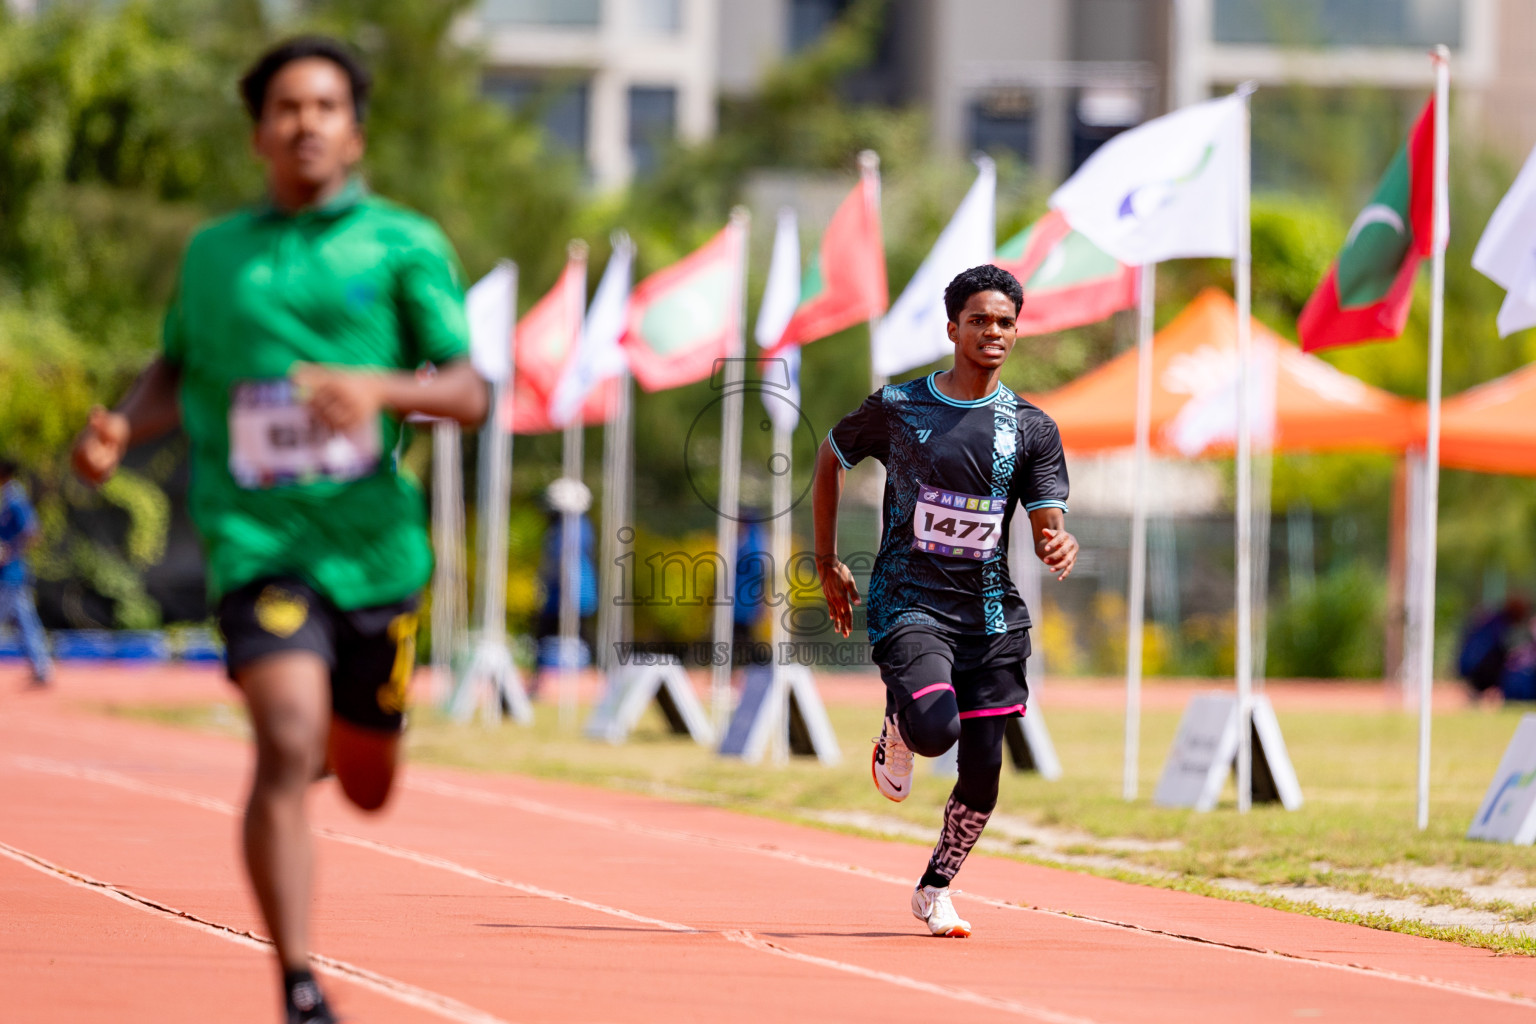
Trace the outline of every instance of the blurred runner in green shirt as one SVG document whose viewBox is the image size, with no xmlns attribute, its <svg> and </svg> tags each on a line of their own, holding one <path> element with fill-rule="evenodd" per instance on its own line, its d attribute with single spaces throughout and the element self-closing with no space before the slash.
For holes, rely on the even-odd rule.
<svg viewBox="0 0 1536 1024">
<path fill-rule="evenodd" d="M 370 194 L 353 172 L 363 153 L 369 75 L 349 49 L 330 39 L 303 37 L 263 55 L 241 82 L 257 154 L 266 163 L 268 195 L 263 204 L 206 226 L 191 241 L 183 263 L 179 291 L 166 317 L 163 350 L 115 411 L 95 409 L 73 452 L 78 473 L 93 484 L 107 478 L 129 448 L 182 426 L 191 444 L 190 506 L 207 558 L 209 586 L 225 637 L 229 671 L 248 705 L 259 755 L 243 828 L 246 865 L 281 962 L 289 1024 L 329 1024 L 335 1020 L 310 971 L 307 957 L 312 843 L 304 810 L 304 790 L 330 767 L 350 800 L 368 811 L 382 807 L 391 787 L 414 652 L 417 595 L 432 571 L 423 497 L 393 463 L 403 419 L 414 412 L 475 423 L 487 412 L 487 388 L 470 366 L 460 273 L 450 245 L 432 221 Z"/>
</svg>

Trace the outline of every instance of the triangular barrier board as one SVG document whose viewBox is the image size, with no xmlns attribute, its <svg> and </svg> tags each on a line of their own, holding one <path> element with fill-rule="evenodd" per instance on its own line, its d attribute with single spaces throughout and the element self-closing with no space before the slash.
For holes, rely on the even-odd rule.
<svg viewBox="0 0 1536 1024">
<path fill-rule="evenodd" d="M 1061 766 L 1042 716 L 1032 701 L 1028 706 L 1026 715 L 1010 719 L 1005 726 L 1004 744 L 1007 757 L 1017 772 L 1037 771 L 1044 780 L 1055 781 L 1061 777 Z M 958 743 L 948 751 L 932 761 L 932 774 L 938 777 L 957 778 Z"/>
<path fill-rule="evenodd" d="M 661 709 L 673 734 L 691 736 L 699 745 L 710 746 L 713 742 L 713 729 L 679 660 L 668 656 L 651 665 L 628 665 L 611 678 L 603 700 L 585 727 L 585 733 L 588 737 L 616 744 L 625 740 L 653 700 Z"/>
<path fill-rule="evenodd" d="M 1499 764 L 1492 782 L 1467 834 L 1467 838 L 1525 845 L 1536 843 L 1536 714 L 1527 714 L 1521 718 L 1514 735 Z"/>
<path fill-rule="evenodd" d="M 811 674 L 803 665 L 752 665 L 744 671 L 741 694 L 719 749 L 721 755 L 741 758 L 751 763 L 760 762 L 768 751 L 774 726 L 783 719 L 775 707 L 775 679 L 787 689 L 788 717 L 788 748 L 791 754 L 816 757 L 825 765 L 836 765 L 841 761 L 840 748 Z"/>
<path fill-rule="evenodd" d="M 1155 805 L 1171 807 L 1189 807 L 1206 812 L 1214 808 L 1229 774 L 1234 770 L 1239 743 L 1237 695 L 1229 692 L 1212 692 L 1195 695 L 1187 706 L 1153 798 Z M 1302 794 L 1273 708 L 1266 695 L 1256 694 L 1252 702 L 1252 798 L 1254 802 L 1279 802 L 1288 810 L 1297 810 L 1302 804 Z"/>
<path fill-rule="evenodd" d="M 503 715 L 509 716 L 524 726 L 533 722 L 533 710 L 510 652 L 505 643 L 481 639 L 476 645 L 469 665 L 457 682 L 448 705 L 449 714 L 460 722 L 467 722 L 479 711 L 486 722 L 499 721 Z"/>
</svg>

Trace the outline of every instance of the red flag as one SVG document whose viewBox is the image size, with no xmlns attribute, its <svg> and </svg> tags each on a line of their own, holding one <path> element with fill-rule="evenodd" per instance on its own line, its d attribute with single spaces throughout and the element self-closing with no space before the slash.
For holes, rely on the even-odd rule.
<svg viewBox="0 0 1536 1024">
<path fill-rule="evenodd" d="M 555 389 L 570 359 L 574 356 L 583 321 L 586 283 L 586 256 L 573 254 L 555 285 L 516 325 L 512 388 L 501 414 L 513 433 L 528 434 L 551 432 L 560 429 L 550 419 L 550 403 Z M 586 425 L 605 421 L 607 408 L 605 389 L 597 389 L 583 406 L 581 418 Z"/>
<path fill-rule="evenodd" d="M 1355 344 L 1372 339 L 1394 338 L 1402 334 L 1411 306 L 1414 281 L 1420 260 L 1431 254 L 1433 242 L 1434 101 L 1430 99 L 1368 203 L 1354 221 L 1338 258 L 1308 301 L 1298 321 L 1298 332 L 1305 351 Z"/>
<path fill-rule="evenodd" d="M 1061 211 L 1053 210 L 999 247 L 994 264 L 1014 275 L 1024 288 L 1024 299 L 1018 321 L 1019 336 L 1045 334 L 1103 320 L 1117 311 L 1135 306 L 1137 299 L 1137 271 L 1117 261 L 1070 227 Z"/>
<path fill-rule="evenodd" d="M 732 221 L 710 241 L 680 261 L 653 274 L 638 284 L 632 293 L 625 334 L 622 340 L 635 379 L 649 392 L 682 386 L 709 377 L 717 360 L 732 355 L 740 329 L 741 287 L 744 255 L 740 228 Z"/>
<path fill-rule="evenodd" d="M 889 302 L 879 207 L 878 173 L 871 169 L 862 172 L 860 182 L 838 208 L 828 225 L 819 250 L 806 269 L 802 282 L 800 304 L 779 340 L 767 354 L 771 356 L 782 349 L 818 340 L 885 313 Z"/>
</svg>

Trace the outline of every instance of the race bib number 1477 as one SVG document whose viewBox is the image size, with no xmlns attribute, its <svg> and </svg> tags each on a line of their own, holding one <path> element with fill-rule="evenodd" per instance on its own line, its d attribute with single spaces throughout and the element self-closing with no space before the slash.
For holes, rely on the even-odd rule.
<svg viewBox="0 0 1536 1024">
<path fill-rule="evenodd" d="M 914 508 L 913 527 L 915 549 L 936 554 L 980 560 L 990 557 L 997 550 L 1001 537 L 1007 499 L 969 495 L 922 485 Z"/>
</svg>

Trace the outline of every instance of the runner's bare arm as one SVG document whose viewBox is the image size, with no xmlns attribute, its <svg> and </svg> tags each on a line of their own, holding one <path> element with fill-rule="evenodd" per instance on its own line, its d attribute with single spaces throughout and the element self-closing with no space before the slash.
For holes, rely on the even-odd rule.
<svg viewBox="0 0 1536 1024">
<path fill-rule="evenodd" d="M 842 636 L 849 637 L 852 626 L 852 606 L 861 602 L 851 571 L 837 556 L 837 519 L 845 472 L 829 442 L 824 439 L 818 452 L 813 481 L 813 511 L 816 563 L 834 629 Z"/>
<path fill-rule="evenodd" d="M 111 476 L 129 448 L 168 434 L 181 424 L 178 391 L 181 371 L 161 358 L 156 358 L 140 375 L 128 393 L 113 411 L 98 405 L 91 410 L 87 423 L 75 440 L 72 452 L 74 470 L 84 481 L 94 486 L 99 485 Z"/>
<path fill-rule="evenodd" d="M 489 406 L 488 387 L 468 360 L 456 360 L 428 374 L 335 368 L 308 364 L 295 367 L 290 376 L 307 395 L 308 404 L 325 423 L 339 430 L 347 430 L 374 417 L 384 409 L 402 416 L 415 414 L 452 419 L 470 427 L 484 420 Z"/>
<path fill-rule="evenodd" d="M 1079 551 L 1079 545 L 1075 537 L 1065 530 L 1063 512 L 1060 508 L 1048 507 L 1029 512 L 1036 554 L 1058 580 L 1064 580 L 1070 574 Z"/>
</svg>

